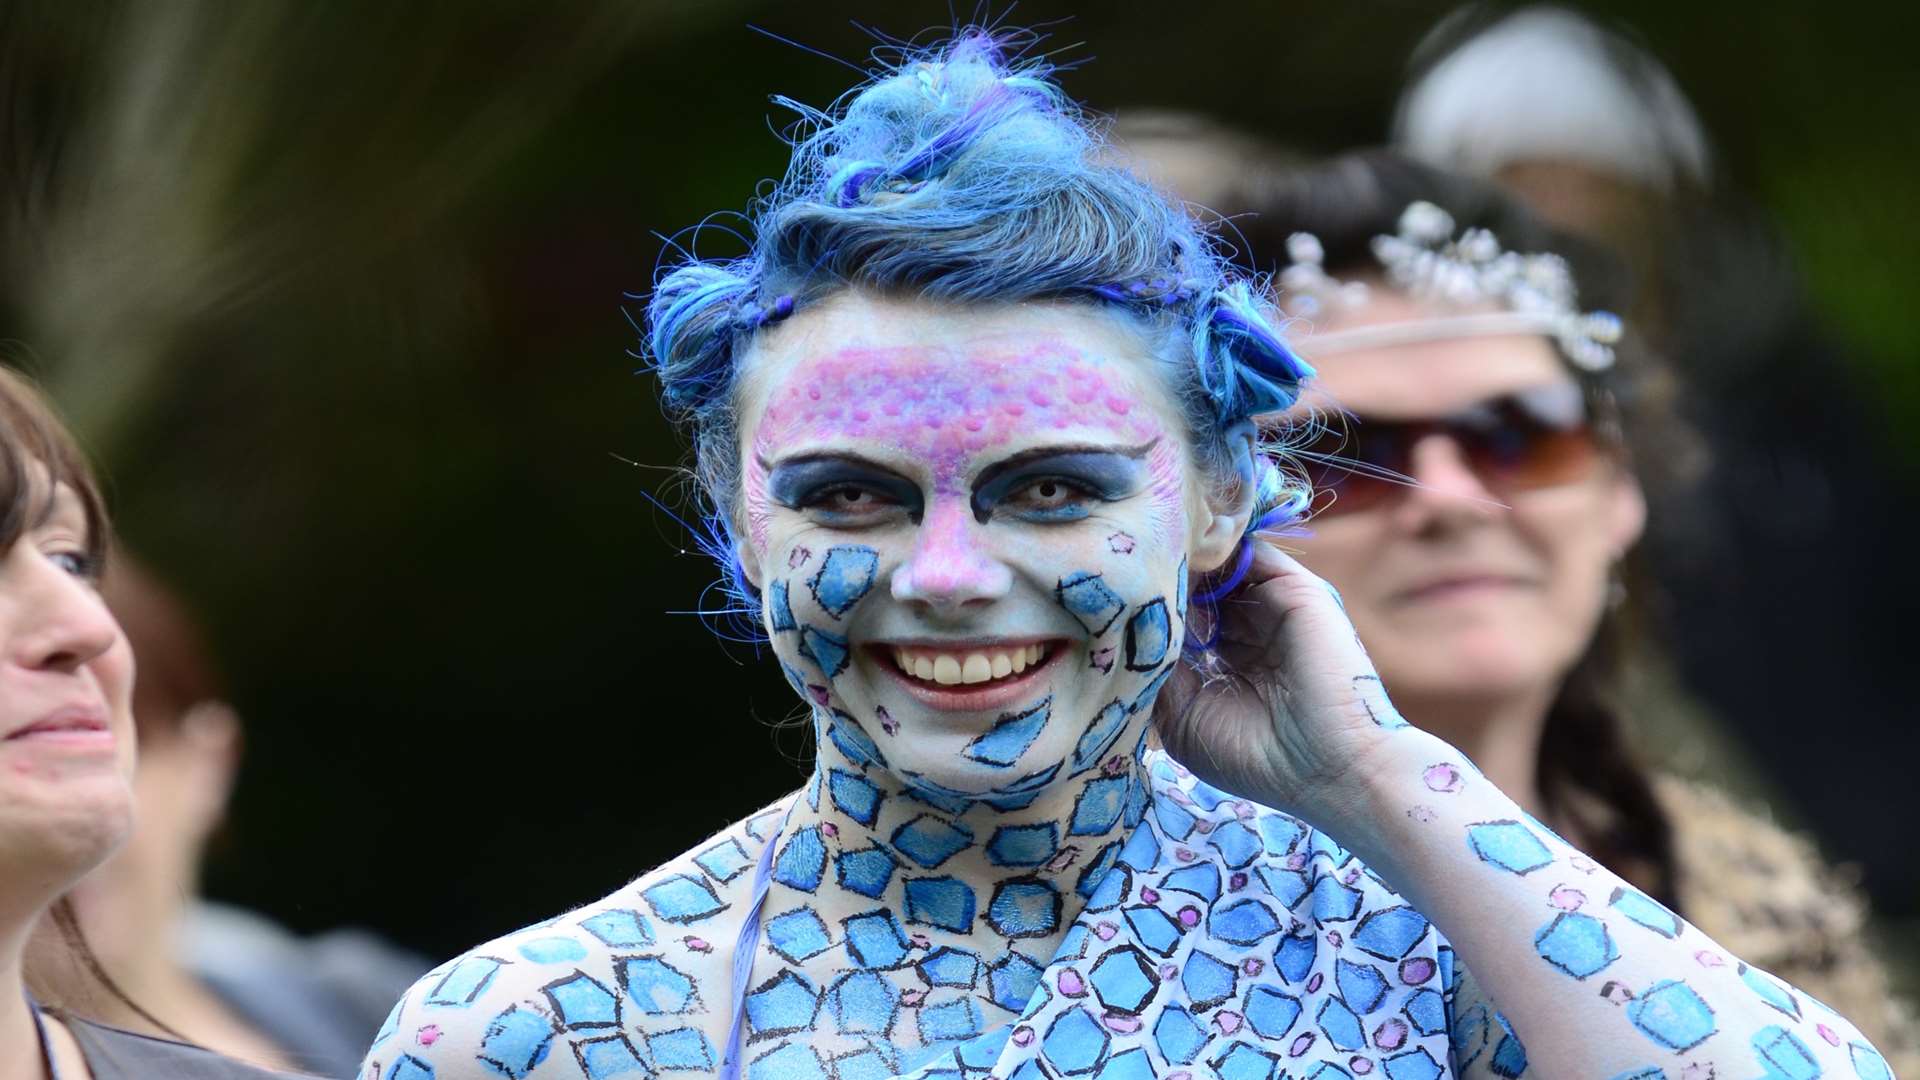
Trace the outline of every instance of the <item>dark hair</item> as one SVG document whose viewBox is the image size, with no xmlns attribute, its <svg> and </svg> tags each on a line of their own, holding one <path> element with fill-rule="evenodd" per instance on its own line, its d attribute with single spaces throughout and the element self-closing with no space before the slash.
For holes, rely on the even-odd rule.
<svg viewBox="0 0 1920 1080">
<path fill-rule="evenodd" d="M 1492 185 L 1443 172 L 1386 150 L 1356 152 L 1317 165 L 1259 177 L 1240 176 L 1220 189 L 1224 202 L 1209 208 L 1231 218 L 1255 263 L 1283 257 L 1289 235 L 1309 231 L 1321 241 L 1327 273 L 1346 279 L 1381 272 L 1371 246 L 1374 236 L 1397 233 L 1400 216 L 1410 203 L 1425 200 L 1450 213 L 1457 227 L 1492 230 L 1506 251 L 1557 253 L 1568 262 L 1579 288 L 1579 309 L 1621 311 L 1630 307 L 1630 283 L 1622 265 L 1589 244 L 1555 231 Z M 1671 823 L 1657 798 L 1649 773 L 1632 748 L 1620 705 L 1625 664 L 1650 635 L 1634 606 L 1625 604 L 1607 609 L 1589 646 L 1566 677 L 1548 712 L 1538 752 L 1537 783 L 1546 811 L 1571 823 L 1583 846 L 1669 905 L 1676 906 L 1678 876 Z M 1697 451 L 1676 410 L 1672 378 L 1631 331 L 1615 348 L 1614 366 L 1597 374 L 1566 363 L 1598 408 L 1610 441 L 1658 506 L 1690 481 Z M 1630 552 L 1620 570 L 1636 586 L 1627 594 L 1637 599 L 1648 596 L 1646 576 Z M 1160 150 L 1208 155 L 1212 148 L 1198 140 Z"/>
<path fill-rule="evenodd" d="M 46 468 L 50 483 L 66 485 L 80 500 L 86 517 L 88 554 L 93 565 L 103 567 L 108 546 L 108 523 L 101 494 L 84 455 L 41 393 L 25 375 L 0 366 L 0 551 L 8 550 L 49 509 L 46 496 L 36 496 L 32 473 L 36 466 Z"/>
</svg>

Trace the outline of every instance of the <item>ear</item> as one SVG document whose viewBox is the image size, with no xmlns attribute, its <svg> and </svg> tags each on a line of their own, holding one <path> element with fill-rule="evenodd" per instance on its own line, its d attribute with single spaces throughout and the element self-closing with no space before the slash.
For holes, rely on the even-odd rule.
<svg viewBox="0 0 1920 1080">
<path fill-rule="evenodd" d="M 734 556 L 740 567 L 742 576 L 756 592 L 764 591 L 763 569 L 759 556 L 745 540 L 735 539 L 733 546 Z"/>
<path fill-rule="evenodd" d="M 242 756 L 243 732 L 237 713 L 227 703 L 211 700 L 199 703 L 187 709 L 179 719 L 175 750 L 189 775 L 185 786 L 191 794 L 190 818 L 184 825 L 194 837 L 202 842 L 225 818 L 229 799 Z"/>
<path fill-rule="evenodd" d="M 1607 496 L 1608 506 L 1607 533 L 1613 555 L 1618 560 L 1640 540 L 1645 528 L 1648 510 L 1644 491 L 1630 472 L 1623 468 L 1614 473 Z"/>
<path fill-rule="evenodd" d="M 1250 421 L 1233 425 L 1226 436 L 1232 451 L 1237 482 L 1225 491 L 1217 490 L 1215 485 L 1208 485 L 1191 543 L 1189 568 L 1196 573 L 1211 572 L 1226 564 L 1243 537 L 1252 514 L 1259 484 L 1256 453 L 1256 429 Z"/>
</svg>

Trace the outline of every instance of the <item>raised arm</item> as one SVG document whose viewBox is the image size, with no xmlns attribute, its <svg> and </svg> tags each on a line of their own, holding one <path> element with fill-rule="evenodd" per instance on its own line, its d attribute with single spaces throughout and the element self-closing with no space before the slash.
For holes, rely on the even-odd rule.
<svg viewBox="0 0 1920 1080">
<path fill-rule="evenodd" d="M 1301 815 L 1352 849 L 1439 927 L 1471 974 L 1455 995 L 1449 1020 L 1456 1067 L 1467 1077 L 1729 1078 L 1889 1077 L 1887 1065 L 1851 1023 L 1743 961 L 1530 818 L 1448 743 L 1408 725 L 1394 710 L 1331 589 L 1286 555 L 1264 543 L 1257 548 L 1251 586 L 1223 602 L 1222 656 L 1231 672 L 1205 679 L 1194 673 L 1170 687 L 1159 714 L 1161 734 L 1173 755 L 1217 786 Z"/>
</svg>

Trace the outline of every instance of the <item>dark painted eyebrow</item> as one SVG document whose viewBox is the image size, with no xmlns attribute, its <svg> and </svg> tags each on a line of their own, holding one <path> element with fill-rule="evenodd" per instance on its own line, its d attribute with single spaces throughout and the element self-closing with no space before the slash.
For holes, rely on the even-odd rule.
<svg viewBox="0 0 1920 1080">
<path fill-rule="evenodd" d="M 1033 448 L 1011 455 L 984 468 L 971 486 L 976 490 L 984 486 L 997 476 L 1030 463 L 1064 456 L 1087 455 L 1113 455 L 1135 460 L 1143 459 L 1158 443 L 1160 439 L 1156 438 L 1136 447 L 1121 447 L 1093 444 L 1059 444 Z"/>
<path fill-rule="evenodd" d="M 851 451 L 823 451 L 792 456 L 770 462 L 762 455 L 756 455 L 756 463 L 769 473 L 781 469 L 819 464 L 842 464 L 886 473 L 906 479 L 898 469 Z"/>
</svg>

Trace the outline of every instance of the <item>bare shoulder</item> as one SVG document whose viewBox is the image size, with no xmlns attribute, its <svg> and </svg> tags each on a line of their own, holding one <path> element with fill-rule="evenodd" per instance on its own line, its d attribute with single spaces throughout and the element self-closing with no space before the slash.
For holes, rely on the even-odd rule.
<svg viewBox="0 0 1920 1080">
<path fill-rule="evenodd" d="M 362 1069 L 363 1080 L 444 1080 L 518 1078 L 588 1078 L 669 1068 L 708 1069 L 716 1065 L 724 1027 L 732 946 L 748 913 L 755 866 L 779 819 L 771 808 L 741 821 L 600 900 L 485 943 L 429 971 L 396 1004 L 371 1046 Z"/>
</svg>

